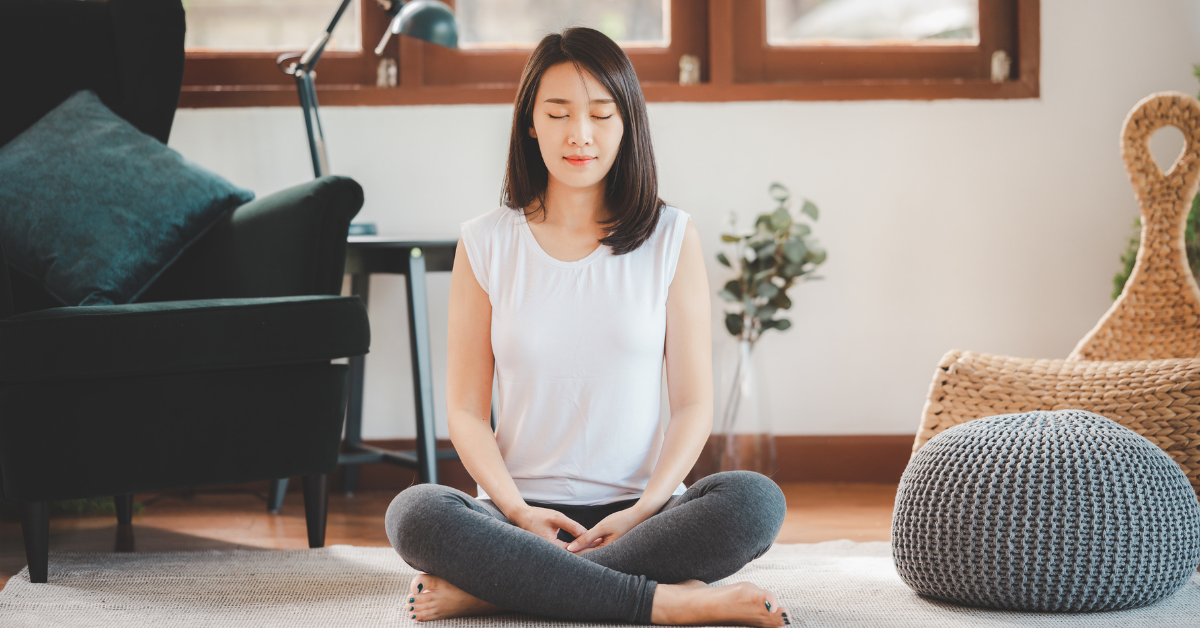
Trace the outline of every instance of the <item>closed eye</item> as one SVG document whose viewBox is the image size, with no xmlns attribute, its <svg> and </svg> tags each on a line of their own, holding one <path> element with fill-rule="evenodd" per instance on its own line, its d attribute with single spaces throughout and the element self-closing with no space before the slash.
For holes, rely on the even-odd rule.
<svg viewBox="0 0 1200 628">
<path fill-rule="evenodd" d="M 567 117 L 569 117 L 565 115 L 563 116 L 555 116 L 550 114 L 546 114 L 552 119 L 562 119 Z"/>
<path fill-rule="evenodd" d="M 609 114 L 611 115 L 600 117 L 602 116 L 593 116 L 594 118 L 602 120 L 606 120 L 611 118 L 613 114 Z"/>
</svg>

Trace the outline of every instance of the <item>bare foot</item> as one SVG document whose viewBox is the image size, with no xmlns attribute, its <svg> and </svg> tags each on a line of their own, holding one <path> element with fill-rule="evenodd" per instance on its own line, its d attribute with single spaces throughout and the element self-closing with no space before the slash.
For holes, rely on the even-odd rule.
<svg viewBox="0 0 1200 628">
<path fill-rule="evenodd" d="M 721 624 L 773 628 L 788 625 L 792 621 L 773 593 L 747 582 L 741 582 L 721 587 L 697 586 L 700 581 L 688 581 L 674 585 L 657 584 L 652 609 L 651 623 L 673 625 L 702 624 Z"/>
<path fill-rule="evenodd" d="M 505 609 L 486 602 L 467 593 L 438 577 L 423 573 L 417 575 L 410 584 L 410 594 L 405 603 L 410 617 L 418 621 L 428 621 L 463 616 L 492 614 L 505 612 Z"/>
</svg>

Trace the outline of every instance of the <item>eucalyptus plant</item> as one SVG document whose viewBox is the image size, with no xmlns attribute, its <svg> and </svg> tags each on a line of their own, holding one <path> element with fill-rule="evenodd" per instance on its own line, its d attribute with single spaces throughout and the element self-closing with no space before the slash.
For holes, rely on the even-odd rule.
<svg viewBox="0 0 1200 628">
<path fill-rule="evenodd" d="M 717 254 L 717 261 L 735 271 L 736 278 L 729 280 L 717 294 L 735 308 L 725 314 L 725 326 L 732 336 L 754 343 L 768 329 L 783 331 L 791 327 L 791 320 L 776 317 L 783 310 L 789 309 L 793 304 L 786 291 L 796 283 L 819 278 L 812 273 L 826 260 L 827 254 L 814 237 L 810 223 L 819 219 L 819 209 L 810 201 L 804 199 L 795 215 L 791 210 L 791 193 L 786 187 L 778 183 L 772 183 L 768 191 L 778 205 L 772 212 L 760 214 L 755 220 L 753 233 L 737 234 L 737 214 L 731 211 L 729 232 L 722 235 L 722 242 L 733 245 L 733 260 L 723 252 Z"/>
</svg>

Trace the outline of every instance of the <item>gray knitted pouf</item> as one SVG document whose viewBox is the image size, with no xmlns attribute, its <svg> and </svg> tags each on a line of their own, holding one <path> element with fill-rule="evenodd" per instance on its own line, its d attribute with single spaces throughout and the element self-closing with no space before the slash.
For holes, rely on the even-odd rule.
<svg viewBox="0 0 1200 628">
<path fill-rule="evenodd" d="M 1184 473 L 1166 453 L 1138 434 L 1106 418 L 1076 409 L 993 416 L 955 426 L 929 440 L 914 456 L 903 475 L 897 495 L 892 530 L 893 557 L 900 577 L 918 593 L 961 604 L 1025 611 L 1100 611 L 1132 608 L 1156 602 L 1184 585 L 1200 563 L 1200 504 Z"/>
</svg>

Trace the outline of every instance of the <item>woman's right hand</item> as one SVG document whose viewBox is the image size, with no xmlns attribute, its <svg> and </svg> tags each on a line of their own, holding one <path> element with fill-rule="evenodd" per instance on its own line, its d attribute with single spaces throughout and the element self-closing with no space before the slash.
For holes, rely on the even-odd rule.
<svg viewBox="0 0 1200 628">
<path fill-rule="evenodd" d="M 551 542 L 560 547 L 566 549 L 567 543 L 557 539 L 558 530 L 564 530 L 573 536 L 578 537 L 586 532 L 588 529 L 556 510 L 527 506 L 510 519 L 517 526 Z"/>
</svg>

